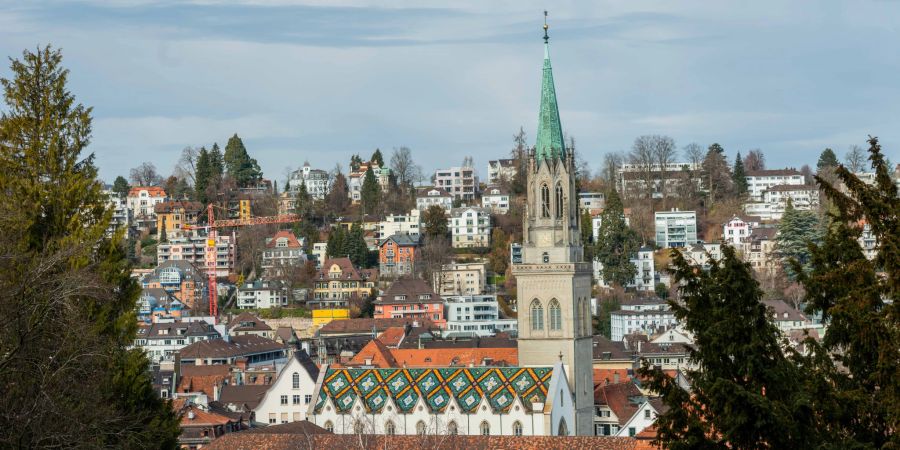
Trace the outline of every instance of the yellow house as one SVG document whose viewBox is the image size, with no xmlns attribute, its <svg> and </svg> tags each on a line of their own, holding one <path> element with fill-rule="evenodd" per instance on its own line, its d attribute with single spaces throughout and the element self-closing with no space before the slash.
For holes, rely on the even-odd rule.
<svg viewBox="0 0 900 450">
<path fill-rule="evenodd" d="M 203 210 L 202 204 L 198 202 L 186 201 L 168 201 L 155 204 L 154 209 L 156 215 L 157 227 L 157 239 L 161 238 L 162 230 L 165 229 L 168 238 L 181 231 L 184 225 L 196 225 L 199 215 Z"/>
<path fill-rule="evenodd" d="M 316 276 L 314 282 L 313 298 L 307 302 L 312 309 L 314 325 L 323 325 L 331 321 L 349 318 L 351 306 L 357 306 L 371 296 L 377 280 L 377 271 L 360 269 L 354 267 L 350 259 L 345 257 L 325 260 Z"/>
</svg>

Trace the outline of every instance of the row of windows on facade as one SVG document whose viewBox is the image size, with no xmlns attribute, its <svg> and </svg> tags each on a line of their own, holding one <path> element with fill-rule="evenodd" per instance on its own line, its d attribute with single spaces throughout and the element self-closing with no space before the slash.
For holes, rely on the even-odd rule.
<svg viewBox="0 0 900 450">
<path fill-rule="evenodd" d="M 384 434 L 389 435 L 395 435 L 397 431 L 396 426 L 393 421 L 389 420 L 384 424 Z M 456 421 L 450 421 L 447 425 L 446 434 L 451 435 L 457 435 L 459 431 Z M 491 435 L 490 424 L 486 421 L 482 421 L 479 427 L 480 434 L 486 436 Z M 428 433 L 428 427 L 425 422 L 420 420 L 416 425 L 416 432 L 420 435 L 424 435 Z M 358 434 L 363 434 L 367 432 L 366 424 L 361 421 L 357 421 L 354 425 L 354 432 Z M 515 421 L 513 424 L 513 435 L 522 437 L 524 428 L 521 422 Z M 334 425 L 332 421 L 327 421 L 324 426 L 327 431 L 334 432 Z"/>
<path fill-rule="evenodd" d="M 541 216 L 544 218 L 551 218 L 551 211 L 550 192 L 549 188 L 546 184 L 542 184 L 541 189 Z M 562 218 L 562 208 L 564 201 L 563 189 L 561 183 L 557 183 L 555 190 L 555 201 L 553 211 L 555 218 L 560 219 Z"/>
<path fill-rule="evenodd" d="M 288 395 L 280 395 L 280 405 L 288 405 Z M 300 395 L 292 395 L 292 404 L 296 405 L 300 405 Z M 308 405 L 312 399 L 312 395 L 308 394 L 304 396 L 304 405 Z"/>
<path fill-rule="evenodd" d="M 530 307 L 531 329 L 535 331 L 542 331 L 544 328 L 544 310 L 543 306 L 539 300 L 534 299 Z M 552 331 L 562 331 L 562 326 L 561 307 L 559 303 L 556 299 L 552 299 L 549 304 L 549 329 Z M 587 314 L 586 310 L 587 306 L 585 301 L 582 298 L 579 302 L 580 308 L 583 315 Z M 586 325 L 582 324 L 583 328 Z M 587 332 L 585 328 L 584 332 Z"/>
</svg>

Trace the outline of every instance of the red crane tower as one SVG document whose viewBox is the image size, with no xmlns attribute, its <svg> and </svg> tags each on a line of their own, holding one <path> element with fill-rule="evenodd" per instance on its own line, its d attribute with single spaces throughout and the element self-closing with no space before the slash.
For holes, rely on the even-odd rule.
<svg viewBox="0 0 900 450">
<path fill-rule="evenodd" d="M 216 274 L 216 246 L 217 230 L 222 228 L 297 222 L 302 219 L 296 214 L 286 214 L 273 216 L 232 219 L 216 220 L 214 216 L 214 205 L 210 203 L 207 207 L 208 221 L 207 226 L 195 226 L 185 225 L 183 229 L 208 229 L 206 244 L 206 263 L 208 282 L 209 304 L 209 314 L 215 318 L 218 313 L 218 302 Z"/>
</svg>

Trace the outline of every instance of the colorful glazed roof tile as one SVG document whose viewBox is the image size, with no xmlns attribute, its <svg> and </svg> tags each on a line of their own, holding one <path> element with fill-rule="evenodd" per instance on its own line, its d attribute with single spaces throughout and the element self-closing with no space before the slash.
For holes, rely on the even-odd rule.
<svg viewBox="0 0 900 450">
<path fill-rule="evenodd" d="M 421 397 L 433 412 L 441 412 L 454 401 L 464 413 L 472 413 L 486 399 L 494 411 L 507 412 L 517 398 L 524 407 L 530 408 L 532 403 L 541 403 L 545 401 L 552 372 L 552 367 L 508 367 L 502 368 L 472 367 L 466 368 L 431 368 L 409 369 L 405 368 L 365 369 L 328 368 L 314 410 L 319 413 L 329 398 L 339 413 L 349 412 L 361 398 L 368 413 L 378 412 L 390 401 L 403 413 L 413 410 Z"/>
</svg>

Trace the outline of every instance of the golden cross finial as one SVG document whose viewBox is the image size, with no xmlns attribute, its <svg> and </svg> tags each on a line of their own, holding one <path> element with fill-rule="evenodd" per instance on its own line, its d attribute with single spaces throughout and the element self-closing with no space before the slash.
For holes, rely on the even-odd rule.
<svg viewBox="0 0 900 450">
<path fill-rule="evenodd" d="M 548 31 L 549 25 L 548 27 L 547 21 L 548 11 L 544 9 L 544 23 L 543 28 L 545 33 L 544 37 L 545 43 L 549 41 Z"/>
</svg>

